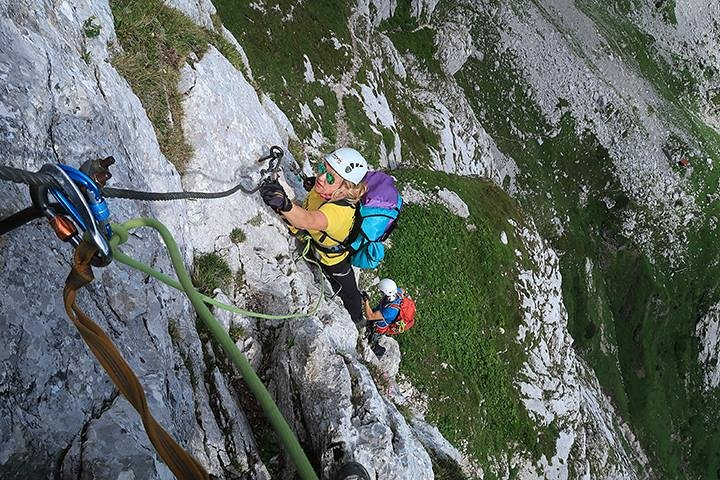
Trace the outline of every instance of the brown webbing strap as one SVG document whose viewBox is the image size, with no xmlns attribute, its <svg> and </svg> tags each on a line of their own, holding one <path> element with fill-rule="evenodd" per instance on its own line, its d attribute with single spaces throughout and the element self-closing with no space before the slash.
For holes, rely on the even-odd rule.
<svg viewBox="0 0 720 480">
<path fill-rule="evenodd" d="M 119 390 L 139 413 L 148 436 L 160 456 L 177 478 L 181 480 L 209 480 L 208 474 L 198 461 L 181 447 L 174 440 L 153 417 L 147 404 L 144 392 L 137 377 L 106 333 L 75 304 L 76 295 L 78 290 L 94 279 L 90 263 L 96 251 L 95 247 L 83 241 L 75 251 L 73 267 L 67 278 L 64 290 L 64 303 L 67 314 L 77 328 L 86 343 Z"/>
</svg>

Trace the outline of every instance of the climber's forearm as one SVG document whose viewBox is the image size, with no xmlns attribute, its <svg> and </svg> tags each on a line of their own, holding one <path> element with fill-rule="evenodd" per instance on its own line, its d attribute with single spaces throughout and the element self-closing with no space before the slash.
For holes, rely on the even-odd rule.
<svg viewBox="0 0 720 480">
<path fill-rule="evenodd" d="M 327 216 L 320 211 L 309 211 L 293 203 L 291 210 L 287 212 L 283 212 L 283 215 L 288 222 L 295 227 L 302 230 L 307 230 L 324 231 L 328 226 Z"/>
<path fill-rule="evenodd" d="M 371 308 L 369 303 L 366 299 L 365 301 L 364 299 L 363 304 L 365 312 L 365 316 L 368 321 L 372 321 L 383 320 L 383 317 L 384 318 L 380 312 L 374 312 Z"/>
</svg>

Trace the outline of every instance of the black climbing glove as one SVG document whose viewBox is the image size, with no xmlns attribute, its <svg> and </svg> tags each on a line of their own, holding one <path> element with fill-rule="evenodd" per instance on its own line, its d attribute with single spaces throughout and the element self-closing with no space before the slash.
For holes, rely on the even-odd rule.
<svg viewBox="0 0 720 480">
<path fill-rule="evenodd" d="M 314 177 L 304 177 L 303 182 L 303 186 L 305 190 L 309 192 L 310 191 L 314 188 L 316 181 L 316 177 L 312 176 Z"/>
<path fill-rule="evenodd" d="M 289 212 L 292 208 L 292 203 L 286 194 L 283 188 L 277 180 L 269 180 L 261 186 L 259 190 L 264 203 L 277 212 Z"/>
<path fill-rule="evenodd" d="M 364 300 L 369 301 L 369 295 L 366 290 L 365 292 L 364 290 L 360 292 L 361 296 Z"/>
</svg>

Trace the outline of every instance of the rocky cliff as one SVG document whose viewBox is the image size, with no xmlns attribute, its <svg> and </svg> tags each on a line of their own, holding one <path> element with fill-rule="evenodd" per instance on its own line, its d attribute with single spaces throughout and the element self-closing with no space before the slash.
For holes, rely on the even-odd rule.
<svg viewBox="0 0 720 480">
<path fill-rule="evenodd" d="M 671 435 L 689 451 L 699 444 L 682 419 L 669 434 L 644 419 L 639 410 L 663 397 L 645 397 L 640 387 L 663 393 L 680 384 L 692 419 L 708 413 L 698 405 L 717 394 L 718 307 L 714 286 L 693 280 L 686 309 L 671 303 L 674 282 L 695 265 L 717 264 L 717 255 L 705 246 L 716 234 L 715 151 L 696 136 L 716 120 L 717 22 L 712 22 L 715 6 L 679 2 L 670 9 L 633 9 L 632 24 L 653 37 L 652 45 L 668 63 L 701 77 L 686 95 L 698 101 L 702 122 L 667 100 L 685 79 L 631 66 L 615 48 L 607 11 L 592 2 L 532 2 L 521 7 L 509 3 L 363 0 L 305 18 L 313 6 L 297 2 L 259 2 L 230 8 L 222 1 L 152 3 L 150 21 L 137 20 L 138 2 L 92 0 L 48 2 L 0 2 L 0 156 L 3 164 L 35 170 L 45 163 L 81 164 L 85 160 L 114 155 L 112 185 L 152 191 L 219 190 L 260 180 L 257 160 L 272 144 L 286 148 L 285 177 L 298 196 L 303 194 L 288 167 L 335 145 L 356 144 L 377 167 L 409 167 L 489 179 L 504 190 L 491 190 L 505 202 L 511 194 L 526 213 L 483 212 L 493 226 L 492 244 L 513 258 L 508 272 L 515 323 L 487 334 L 505 340 L 516 358 L 507 360 L 512 403 L 517 401 L 532 440 L 517 438 L 479 453 L 466 438 L 452 445 L 445 437 L 458 434 L 431 425 L 437 403 L 452 411 L 452 401 L 408 380 L 396 340 L 382 339 L 389 351 L 381 363 L 367 347 L 337 299 L 326 294 L 318 313 L 294 320 L 270 321 L 216 312 L 272 393 L 320 477 L 329 478 L 346 461 L 360 462 L 373 478 L 648 478 L 671 471 L 661 458 Z M 5 478 L 173 478 L 146 437 L 136 414 L 95 361 L 65 315 L 60 294 L 72 254 L 39 219 L 0 238 L 0 346 L 0 475 Z M 140 378 L 155 416 L 212 474 L 222 478 L 293 478 L 294 470 L 238 375 L 201 327 L 183 294 L 116 263 L 96 272 L 96 281 L 80 294 L 80 305 L 108 331 Z M 230 276 L 213 295 L 241 307 L 275 314 L 308 311 L 321 293 L 321 275 L 298 257 L 298 248 L 280 219 L 254 195 L 237 194 L 221 201 L 148 202 L 111 200 L 113 221 L 151 215 L 165 223 L 176 237 L 188 266 L 207 253 L 219 254 Z M 445 209 L 467 233 L 476 231 L 474 202 L 461 192 L 410 182 L 404 193 L 410 208 Z M 674 323 L 681 338 L 665 371 L 653 355 L 637 360 L 628 352 L 664 353 L 647 320 L 679 309 L 688 314 Z M 161 76 L 172 78 L 169 88 L 153 77 L 130 78 L 131 65 L 118 63 L 134 41 L 150 50 L 160 37 Z M 122 250 L 164 272 L 171 272 L 168 256 L 156 235 L 139 229 Z M 26 188 L 5 182 L 0 190 L 0 218 L 27 205 Z M 637 305 L 623 293 L 625 271 L 639 282 Z M 267 40 L 287 49 L 271 58 L 262 49 Z M 126 34 L 137 23 L 150 28 L 147 38 Z M 690 157 L 694 174 L 673 165 L 680 157 Z M 437 371 L 454 368 L 439 357 Z M 663 91 L 651 74 L 671 85 Z M 151 62 L 149 53 L 133 63 Z"/>
<path fill-rule="evenodd" d="M 262 102 L 241 73 L 213 48 L 182 71 L 184 130 L 195 153 L 182 178 L 162 154 L 152 126 L 139 100 L 110 62 L 121 46 L 114 34 L 114 20 L 108 3 L 50 4 L 2 5 L 2 152 L 4 164 L 35 170 L 48 161 L 77 165 L 90 158 L 114 155 L 113 184 L 145 190 L 222 189 L 237 179 L 258 180 L 256 159 L 272 144 L 287 144 L 287 132 L 277 126 L 283 117 L 267 98 Z M 7 287 L 2 304 L 2 477 L 7 478 L 107 478 L 111 477 L 166 478 L 172 476 L 153 450 L 134 411 L 95 362 L 64 314 L 60 293 L 71 259 L 70 249 L 58 243 L 44 221 L 36 221 L 2 237 L 2 282 Z M 225 369 L 212 344 L 198 335 L 194 315 L 183 295 L 115 263 L 96 273 L 97 281 L 81 295 L 81 306 L 109 332 L 141 379 L 154 414 L 214 475 L 230 478 L 270 478 L 249 421 L 264 423 L 235 374 Z M 246 333 L 239 343 L 262 374 L 318 470 L 325 478 L 345 460 L 355 459 L 382 478 L 432 478 L 431 458 L 403 416 L 379 392 L 362 357 L 356 351 L 357 331 L 336 300 L 328 300 L 316 316 L 277 324 L 223 316 L 226 327 L 241 326 Z M 310 266 L 294 262 L 295 249 L 280 220 L 255 197 L 238 195 L 220 203 L 182 202 L 148 204 L 134 201 L 113 201 L 111 207 L 114 221 L 145 215 L 160 219 L 174 232 L 189 265 L 194 253 L 219 251 L 237 275 L 231 300 L 269 313 L 307 310 L 321 292 Z M 169 271 L 169 260 L 157 236 L 140 230 L 125 251 L 160 270 Z M 29 202 L 25 189 L 7 184 L 2 187 L 2 215 L 10 214 Z M 202 24 L 212 4 L 182 6 Z M 288 477 L 293 468 L 275 456 L 273 470 Z M 82 28 L 91 17 L 101 30 L 90 39 Z M 237 245 L 229 239 L 233 228 L 243 229 L 247 239 Z"/>
</svg>

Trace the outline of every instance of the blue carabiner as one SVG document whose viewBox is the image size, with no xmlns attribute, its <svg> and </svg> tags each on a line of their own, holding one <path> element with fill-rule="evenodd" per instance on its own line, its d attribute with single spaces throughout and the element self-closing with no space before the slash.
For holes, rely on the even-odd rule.
<svg viewBox="0 0 720 480">
<path fill-rule="evenodd" d="M 49 191 L 55 199 L 72 218 L 81 228 L 83 230 L 87 230 L 87 226 L 79 212 L 71 202 L 67 198 L 61 191 L 55 188 L 50 188 Z"/>
<path fill-rule="evenodd" d="M 108 220 L 110 216 L 110 212 L 107 203 L 102 195 L 100 190 L 96 183 L 87 175 L 83 172 L 67 165 L 60 164 L 59 167 L 76 183 L 85 188 L 89 195 L 86 195 L 92 212 L 95 219 L 98 223 L 104 227 L 105 234 L 108 239 L 112 237 L 112 231 Z M 58 199 L 59 202 L 65 206 L 64 202 Z"/>
<path fill-rule="evenodd" d="M 112 260 L 112 253 L 106 233 L 108 229 L 102 230 L 103 224 L 97 221 L 89 204 L 87 190 L 70 178 L 66 171 L 57 164 L 46 164 L 41 168 L 40 173 L 46 173 L 53 177 L 57 183 L 58 188 L 39 187 L 35 189 L 31 188 L 31 195 L 35 204 L 44 205 L 49 196 L 54 196 L 63 211 L 68 215 L 82 233 L 82 235 L 94 244 L 98 250 L 94 256 L 92 264 L 96 266 L 107 266 Z"/>
</svg>

